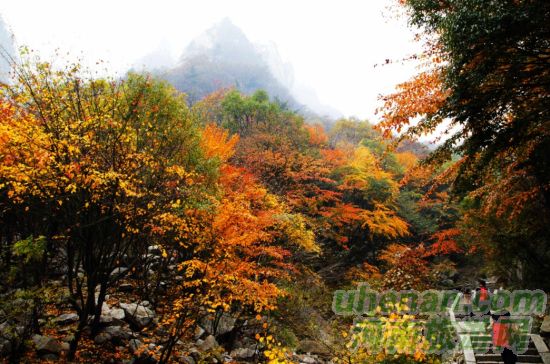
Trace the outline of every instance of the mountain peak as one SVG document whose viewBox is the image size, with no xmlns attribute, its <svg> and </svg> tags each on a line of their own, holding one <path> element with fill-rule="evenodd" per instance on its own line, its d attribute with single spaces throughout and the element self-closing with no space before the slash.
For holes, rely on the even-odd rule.
<svg viewBox="0 0 550 364">
<path fill-rule="evenodd" d="M 230 60 L 236 63 L 248 63 L 254 58 L 258 56 L 257 52 L 253 44 L 249 40 L 241 29 L 233 23 L 228 17 L 224 18 L 193 40 L 185 50 L 180 58 L 181 62 L 185 62 L 197 56 L 205 56 L 210 60 L 215 62 L 223 60 L 224 61 Z"/>
<path fill-rule="evenodd" d="M 244 33 L 238 26 L 233 23 L 229 17 L 225 17 L 216 23 L 205 32 L 205 33 L 219 41 L 223 40 L 232 39 L 237 39 L 242 41 L 250 42 Z"/>
<path fill-rule="evenodd" d="M 235 25 L 229 17 L 225 17 L 212 26 L 211 29 L 214 28 L 229 30 L 236 30 L 240 31 L 240 28 Z"/>
<path fill-rule="evenodd" d="M 308 111 L 303 104 L 304 100 L 313 107 L 314 112 L 319 112 L 325 115 L 341 115 L 338 111 L 325 107 L 318 99 L 315 93 L 309 89 L 305 93 L 303 88 L 298 88 L 294 81 L 294 72 L 291 64 L 283 60 L 274 41 L 256 45 L 250 41 L 242 30 L 226 17 L 216 23 L 192 41 L 183 52 L 178 65 L 167 72 L 164 76 L 179 89 L 187 94 L 190 101 L 195 102 L 210 93 L 220 88 L 229 87 L 234 87 L 245 93 L 249 94 L 259 89 L 267 91 L 270 96 L 288 104 L 292 108 Z M 293 91 L 300 91 L 296 95 Z"/>
</svg>

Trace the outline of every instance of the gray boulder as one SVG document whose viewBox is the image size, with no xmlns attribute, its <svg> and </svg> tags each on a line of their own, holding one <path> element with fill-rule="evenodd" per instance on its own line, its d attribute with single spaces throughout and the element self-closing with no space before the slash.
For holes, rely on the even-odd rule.
<svg viewBox="0 0 550 364">
<path fill-rule="evenodd" d="M 100 322 L 103 323 L 107 324 L 116 323 L 120 323 L 124 320 L 125 316 L 125 311 L 121 308 L 111 308 L 108 304 L 104 302 L 102 306 Z"/>
<path fill-rule="evenodd" d="M 255 353 L 256 353 L 254 349 L 250 348 L 238 348 L 231 351 L 230 356 L 236 359 L 248 359 L 254 357 Z"/>
<path fill-rule="evenodd" d="M 63 314 L 54 319 L 54 322 L 59 325 L 67 325 L 78 321 L 79 319 L 78 315 L 75 313 L 66 313 L 68 314 Z"/>
<path fill-rule="evenodd" d="M 223 313 L 217 322 L 213 317 L 209 316 L 206 317 L 201 320 L 200 326 L 204 328 L 207 333 L 218 336 L 231 332 L 235 328 L 236 319 L 228 314 Z"/>
<path fill-rule="evenodd" d="M 114 270 L 110 273 L 111 277 L 115 277 L 120 276 L 127 272 L 128 270 L 128 268 L 124 267 L 118 267 L 114 269 L 112 269 Z"/>
<path fill-rule="evenodd" d="M 105 328 L 104 332 L 105 332 L 111 335 L 113 339 L 126 340 L 133 336 L 132 335 L 130 331 L 124 329 L 120 326 L 110 326 Z"/>
<path fill-rule="evenodd" d="M 105 332 L 101 333 L 99 333 L 99 334 L 95 336 L 94 341 L 95 343 L 100 345 L 110 341 L 112 338 L 112 337 L 109 333 Z"/>
<path fill-rule="evenodd" d="M 40 356 L 44 355 L 53 354 L 58 355 L 63 349 L 61 344 L 57 340 L 47 336 L 35 335 L 32 337 L 36 350 Z"/>
<path fill-rule="evenodd" d="M 148 247 L 148 253 L 158 255 L 162 254 L 161 253 L 161 247 L 158 245 L 152 245 Z"/>
<path fill-rule="evenodd" d="M 219 345 L 213 335 L 209 335 L 203 340 L 197 340 L 196 344 L 198 348 L 202 351 L 208 351 L 213 349 L 219 346 Z"/>
<path fill-rule="evenodd" d="M 125 319 L 132 325 L 139 329 L 142 329 L 152 323 L 156 316 L 155 312 L 148 308 L 142 305 L 135 303 L 130 303 L 128 304 L 124 303 L 120 303 L 120 307 L 124 310 L 125 314 Z"/>
</svg>

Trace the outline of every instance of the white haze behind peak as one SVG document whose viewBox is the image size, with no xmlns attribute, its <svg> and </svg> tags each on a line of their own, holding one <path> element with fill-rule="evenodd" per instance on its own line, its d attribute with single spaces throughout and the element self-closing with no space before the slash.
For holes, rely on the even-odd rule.
<svg viewBox="0 0 550 364">
<path fill-rule="evenodd" d="M 396 4 L 397 0 L 345 0 L 341 1 L 305 0 L 300 1 L 280 0 L 253 1 L 249 0 L 155 1 L 131 0 L 84 0 L 77 2 L 66 0 L 18 0 L 0 2 L 0 14 L 13 31 L 19 44 L 37 50 L 44 58 L 53 57 L 55 48 L 83 59 L 84 64 L 94 67 L 97 60 L 105 60 L 112 71 L 122 74 L 128 69 L 140 65 L 156 68 L 169 67 L 177 63 L 183 51 L 190 42 L 223 18 L 229 17 L 254 44 L 276 44 L 277 54 L 273 53 L 273 46 L 267 46 L 262 52 L 269 62 L 276 58 L 281 60 L 270 65 L 274 75 L 285 85 L 292 84 L 291 93 L 315 110 L 314 101 L 340 111 L 344 115 L 375 120 L 374 111 L 379 104 L 378 95 L 391 92 L 396 84 L 405 80 L 415 73 L 414 64 L 373 67 L 389 59 L 400 59 L 419 51 L 405 19 L 393 18 L 388 6 Z"/>
<path fill-rule="evenodd" d="M 132 64 L 131 68 L 138 70 L 151 70 L 151 71 L 167 69 L 173 67 L 176 63 L 177 57 L 174 52 L 171 48 L 170 43 L 164 38 L 154 49 L 148 52 Z"/>
<path fill-rule="evenodd" d="M 325 102 L 321 101 L 313 88 L 295 77 L 295 72 L 291 62 L 283 60 L 275 42 L 270 41 L 265 43 L 260 43 L 256 45 L 262 57 L 267 64 L 274 77 L 284 86 L 289 90 L 291 94 L 298 102 L 307 106 L 317 114 L 335 119 L 342 117 L 343 113 L 335 108 L 330 106 Z"/>
</svg>

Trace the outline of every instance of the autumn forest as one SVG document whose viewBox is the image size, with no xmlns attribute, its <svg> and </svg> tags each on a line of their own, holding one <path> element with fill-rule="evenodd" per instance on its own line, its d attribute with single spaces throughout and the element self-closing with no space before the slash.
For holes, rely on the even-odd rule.
<svg viewBox="0 0 550 364">
<path fill-rule="evenodd" d="M 303 113 L 266 90 L 244 91 L 237 86 L 222 87 L 194 101 L 159 74 L 132 71 L 121 77 L 102 77 L 78 63 L 43 60 L 31 49 L 22 47 L 17 57 L 2 52 L 11 62 L 11 79 L 0 86 L 0 362 L 143 363 L 212 363 L 231 362 L 312 363 L 451 363 L 455 359 L 428 353 L 424 342 L 403 345 L 396 353 L 349 351 L 349 331 L 354 318 L 336 316 L 332 309 L 333 292 L 365 283 L 378 290 L 474 289 L 478 278 L 489 279 L 497 288 L 550 290 L 550 124 L 550 3 L 544 0 L 395 0 L 424 50 L 413 57 L 420 65 L 415 76 L 379 98 L 378 123 L 352 118 L 334 120 Z M 443 129 L 435 146 L 423 143 L 420 139 Z M 407 334 L 407 328 L 395 326 L 394 331 Z"/>
</svg>

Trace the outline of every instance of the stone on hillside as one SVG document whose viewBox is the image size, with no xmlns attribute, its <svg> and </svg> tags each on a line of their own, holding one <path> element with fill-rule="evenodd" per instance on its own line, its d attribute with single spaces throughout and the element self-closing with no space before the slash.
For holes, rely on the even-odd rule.
<svg viewBox="0 0 550 364">
<path fill-rule="evenodd" d="M 99 285 L 97 288 L 96 286 L 96 290 L 94 294 L 96 305 L 99 301 L 100 289 Z M 104 297 L 103 302 L 105 302 L 110 299 L 110 295 L 106 294 Z"/>
<path fill-rule="evenodd" d="M 100 322 L 106 324 L 110 324 L 114 322 L 119 323 L 123 321 L 125 317 L 125 313 L 123 309 L 119 308 L 111 308 L 108 304 L 104 302 L 102 306 Z"/>
<path fill-rule="evenodd" d="M 111 340 L 112 338 L 112 337 L 109 333 L 105 332 L 101 333 L 99 333 L 99 334 L 95 336 L 94 341 L 95 343 L 100 345 L 105 343 Z"/>
<path fill-rule="evenodd" d="M 548 316 L 545 316 L 542 322 L 540 329 L 540 334 L 544 336 L 549 336 L 550 334 L 550 316 L 546 315 Z"/>
<path fill-rule="evenodd" d="M 120 307 L 124 310 L 126 320 L 131 324 L 135 326 L 139 329 L 142 329 L 152 323 L 156 315 L 152 310 L 142 305 L 135 303 L 130 303 L 128 304 L 124 303 L 120 303 Z"/>
<path fill-rule="evenodd" d="M 230 355 L 234 358 L 239 359 L 248 359 L 254 357 L 255 353 L 255 350 L 251 348 L 239 348 L 231 351 Z"/>
<path fill-rule="evenodd" d="M 148 247 L 148 253 L 153 254 L 161 254 L 161 247 L 158 245 L 152 245 Z"/>
<path fill-rule="evenodd" d="M 133 334 L 129 331 L 124 329 L 120 326 L 110 326 L 104 329 L 105 332 L 110 334 L 111 335 L 113 339 L 120 339 L 125 340 L 129 339 L 132 335 Z"/>
<path fill-rule="evenodd" d="M 79 318 L 77 314 L 75 313 L 65 313 L 67 314 L 63 314 L 54 319 L 55 323 L 59 325 L 65 325 L 73 323 L 77 321 L 78 321 Z"/>
<path fill-rule="evenodd" d="M 35 335 L 32 337 L 36 350 L 40 356 L 41 355 L 53 354 L 58 355 L 63 349 L 60 343 L 56 339 L 46 336 L 39 335 Z"/>
<path fill-rule="evenodd" d="M 156 254 L 147 254 L 146 256 L 145 254 L 145 259 L 149 262 L 154 262 L 160 260 L 160 256 Z"/>
<path fill-rule="evenodd" d="M 217 322 L 211 317 L 206 317 L 201 320 L 201 326 L 210 334 L 218 336 L 223 335 L 232 331 L 235 327 L 236 319 L 228 314 L 223 313 Z"/>
<path fill-rule="evenodd" d="M 213 335 L 209 335 L 203 340 L 197 340 L 196 344 L 198 348 L 202 351 L 208 351 L 213 349 L 219 346 L 214 336 Z"/>
<path fill-rule="evenodd" d="M 118 267 L 114 269 L 113 270 L 110 275 L 112 276 L 110 277 L 119 276 L 127 272 L 128 270 L 128 268 L 124 267 Z"/>
</svg>

